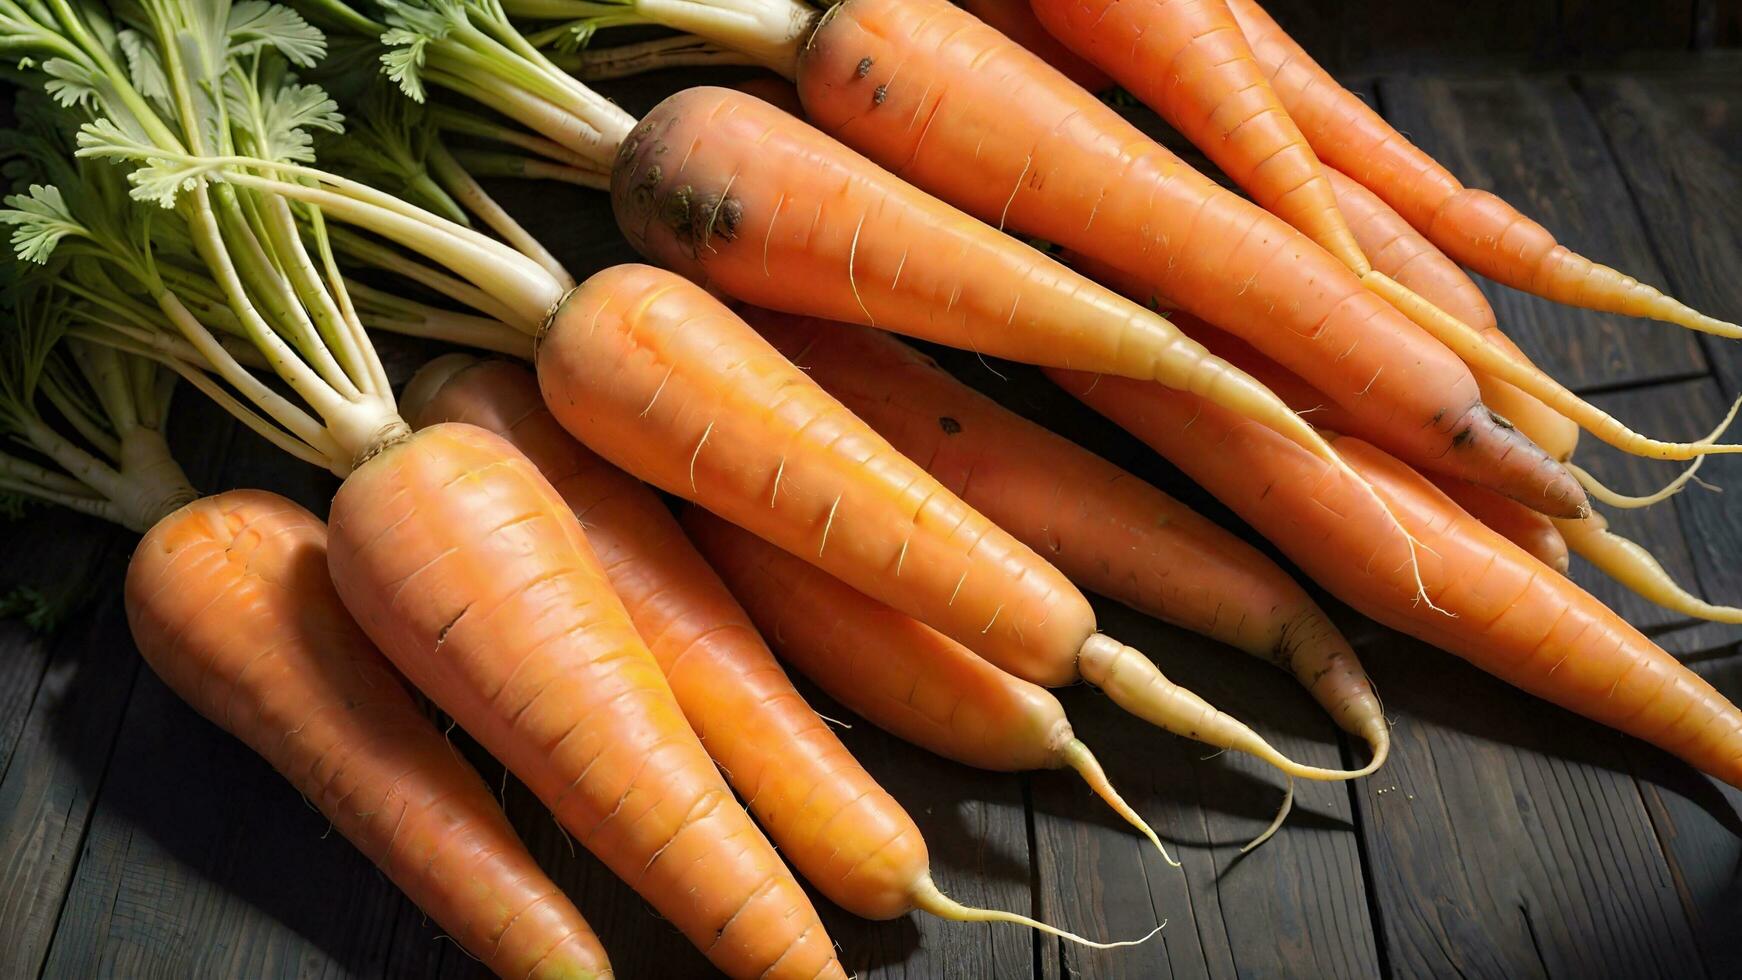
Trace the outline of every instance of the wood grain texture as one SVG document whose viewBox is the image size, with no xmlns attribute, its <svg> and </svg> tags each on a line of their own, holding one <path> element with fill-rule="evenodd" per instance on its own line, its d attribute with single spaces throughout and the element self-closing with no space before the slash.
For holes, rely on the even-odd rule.
<svg viewBox="0 0 1742 980">
<path fill-rule="evenodd" d="M 1646 241 L 1635 210 L 1594 119 L 1565 78 L 1528 76 L 1458 79 L 1400 76 L 1383 78 L 1379 86 L 1381 112 L 1397 128 L 1469 186 L 1489 189 L 1547 227 L 1569 248 L 1658 285 L 1666 279 Z M 1568 308 L 1482 281 L 1502 327 L 1547 372 L 1574 390 L 1644 383 L 1704 373 L 1707 365 L 1697 340 L 1687 333 L 1624 318 Z"/>
</svg>

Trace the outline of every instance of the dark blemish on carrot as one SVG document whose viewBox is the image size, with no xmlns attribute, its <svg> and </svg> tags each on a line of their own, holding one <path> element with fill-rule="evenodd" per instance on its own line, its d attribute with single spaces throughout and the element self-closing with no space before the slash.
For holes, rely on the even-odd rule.
<svg viewBox="0 0 1742 980">
<path fill-rule="evenodd" d="M 1466 426 L 1454 435 L 1451 441 L 1452 448 L 1463 449 L 1473 444 L 1475 440 L 1475 434 L 1472 427 Z"/>
<path fill-rule="evenodd" d="M 1436 426 L 1443 418 L 1447 410 L 1444 407 L 1434 414 L 1430 422 L 1430 426 Z"/>
<path fill-rule="evenodd" d="M 1511 430 L 1517 427 L 1507 418 L 1489 409 L 1488 414 L 1491 420 L 1496 424 L 1503 428 Z"/>
<path fill-rule="evenodd" d="M 861 59 L 857 66 L 856 73 L 858 78 L 864 78 L 868 76 L 869 72 L 873 65 L 873 59 L 868 56 Z"/>
<path fill-rule="evenodd" d="M 959 421 L 952 417 L 947 416 L 943 416 L 938 419 L 942 431 L 948 435 L 955 435 L 960 433 L 963 428 Z"/>
<path fill-rule="evenodd" d="M 887 84 L 881 84 L 874 90 L 873 100 L 876 105 L 881 105 L 886 101 L 887 95 Z"/>
</svg>

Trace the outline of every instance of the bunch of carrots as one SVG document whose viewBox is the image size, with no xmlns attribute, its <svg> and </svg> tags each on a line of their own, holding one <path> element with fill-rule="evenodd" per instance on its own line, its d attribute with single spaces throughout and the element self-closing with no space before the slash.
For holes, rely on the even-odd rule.
<svg viewBox="0 0 1742 980">
<path fill-rule="evenodd" d="M 1260 552 L 1139 478 L 974 392 L 893 334 L 1028 363 L 1171 460 L 1341 600 L 1545 699 L 1656 744 L 1716 778 L 1742 787 L 1742 711 L 1563 575 L 1570 550 L 1653 600 L 1693 616 L 1742 621 L 1678 587 L 1641 546 L 1613 535 L 1590 502 L 1643 507 L 1675 493 L 1724 436 L 1673 443 L 1636 432 L 1559 385 L 1513 345 L 1464 268 L 1559 302 L 1738 338 L 1739 329 L 1573 252 L 1501 199 L 1461 184 L 1321 70 L 1250 0 L 849 0 L 822 11 L 792 0 L 130 0 L 0 0 L 0 52 L 27 81 L 6 147 L 22 180 L 0 214 L 13 244 L 0 372 L 0 488 L 100 516 L 142 535 L 124 584 L 130 625 L 146 662 L 190 704 L 257 750 L 462 946 L 502 976 L 610 976 L 606 951 L 412 697 L 423 695 L 525 783 L 563 827 L 730 976 L 848 976 L 797 875 L 851 913 L 1013 923 L 1104 946 L 1014 912 L 964 907 L 937 887 L 920 829 L 806 703 L 785 671 L 795 669 L 873 725 L 963 764 L 997 770 L 1067 768 L 1166 856 L 1161 839 L 1123 799 L 1048 689 L 1085 681 L 1159 729 L 1268 761 L 1291 780 L 1360 778 L 1383 765 L 1391 741 L 1378 696 L 1347 641 L 1302 587 Z M 1276 663 L 1371 753 L 1362 768 L 1304 766 L 1098 628 L 1087 590 Z M 174 389 L 192 387 L 272 445 L 342 479 L 325 521 L 261 488 L 200 495 L 179 468 L 161 427 Z M 623 236 L 655 265 L 617 265 L 578 283 L 480 180 L 549 179 L 607 194 Z M 714 64 L 761 64 L 787 80 L 681 90 L 636 120 L 583 80 Z M 1691 463 L 1677 482 L 1646 498 L 1616 494 L 1571 461 L 1580 430 L 1637 455 Z M 1093 93 L 1115 82 L 1157 111 L 1251 197 L 1235 195 L 1126 123 Z M 409 333 L 496 355 L 443 355 L 396 392 L 373 345 L 378 332 Z M 678 35 L 619 48 L 587 46 L 599 30 L 653 23 Z"/>
</svg>

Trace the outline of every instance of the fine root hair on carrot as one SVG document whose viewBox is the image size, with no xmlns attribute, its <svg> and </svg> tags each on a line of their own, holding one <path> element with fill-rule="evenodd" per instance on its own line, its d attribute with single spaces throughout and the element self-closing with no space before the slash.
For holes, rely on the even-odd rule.
<svg viewBox="0 0 1742 980">
<path fill-rule="evenodd" d="M 1094 793 L 1102 799 L 1151 842 L 1170 866 L 1181 867 L 1180 862 L 1173 858 L 1154 831 L 1114 788 L 1097 759 L 1081 740 L 1073 737 L 1061 748 L 1060 757 L 1065 764 L 1079 773 Z"/>
<path fill-rule="evenodd" d="M 1606 520 L 1600 514 L 1595 513 L 1581 521 L 1556 520 L 1555 524 L 1571 549 L 1607 575 L 1639 595 L 1662 607 L 1695 618 L 1721 623 L 1742 624 L 1742 608 L 1716 605 L 1697 597 L 1680 586 L 1645 547 L 1610 531 Z"/>
<path fill-rule="evenodd" d="M 1610 506 L 1620 509 L 1633 509 L 1653 505 L 1676 495 L 1691 481 L 1717 493 L 1721 488 L 1697 479 L 1697 473 L 1706 456 L 1699 456 L 1672 481 L 1653 493 L 1642 495 L 1628 495 L 1617 492 L 1603 484 L 1592 474 L 1568 460 L 1562 463 L 1586 489 L 1591 496 Z M 1703 439 L 1695 444 L 1713 444 L 1728 428 L 1742 407 L 1742 399 L 1738 399 L 1715 428 Z"/>
<path fill-rule="evenodd" d="M 1359 770 L 1338 770 L 1305 765 L 1288 758 L 1250 728 L 1164 676 L 1156 665 L 1135 649 L 1099 632 L 1085 640 L 1078 656 L 1077 666 L 1083 678 L 1103 691 L 1121 708 L 1169 732 L 1221 748 L 1238 750 L 1263 760 L 1287 775 L 1314 780 L 1346 780 L 1371 774 L 1384 759 L 1378 758 Z"/>
<path fill-rule="evenodd" d="M 1483 337 L 1480 332 L 1440 309 L 1376 269 L 1361 277 L 1361 282 L 1476 369 L 1515 386 L 1566 416 L 1601 440 L 1633 455 L 1666 460 L 1684 460 L 1707 454 L 1742 453 L 1742 445 L 1716 444 L 1714 439 L 1681 444 L 1644 436 L 1562 386 L 1548 375 Z"/>
<path fill-rule="evenodd" d="M 1269 825 L 1257 836 L 1241 847 L 1238 853 L 1243 854 L 1253 850 L 1266 842 L 1278 832 L 1292 810 L 1295 793 L 1295 780 L 1290 776 L 1287 780 L 1283 801 Z"/>
<path fill-rule="evenodd" d="M 942 893 L 928 875 L 916 886 L 913 897 L 916 908 L 944 919 L 966 922 L 999 922 L 1025 926 L 1053 936 L 1095 949 L 1112 949 L 1140 945 L 1161 931 L 1168 924 L 1165 919 L 1149 933 L 1139 939 L 1107 942 L 1096 941 L 1017 913 L 998 910 L 974 908 L 964 906 Z"/>
</svg>

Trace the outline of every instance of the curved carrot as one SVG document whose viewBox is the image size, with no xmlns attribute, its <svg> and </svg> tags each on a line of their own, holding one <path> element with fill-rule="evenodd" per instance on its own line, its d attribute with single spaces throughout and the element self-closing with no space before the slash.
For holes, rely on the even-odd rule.
<svg viewBox="0 0 1742 980">
<path fill-rule="evenodd" d="M 151 668 L 184 700 L 260 754 L 462 947 L 501 977 L 575 978 L 612 976 L 603 949 L 575 908 L 525 851 L 486 785 L 424 717 L 388 664 L 365 638 L 342 606 L 326 570 L 327 531 L 318 519 L 290 501 L 261 491 L 233 491 L 192 502 L 161 519 L 144 537 L 130 562 L 126 582 L 127 612 L 133 636 Z"/>
<path fill-rule="evenodd" d="M 745 318 L 818 384 L 969 504 L 1053 563 L 1077 585 L 1262 658 L 1293 674 L 1346 730 L 1369 741 L 1375 769 L 1386 755 L 1390 734 L 1378 700 L 1360 664 L 1338 630 L 1298 585 L 1255 549 L 1142 480 L 970 389 L 917 351 L 878 331 L 749 309 Z"/>
<path fill-rule="evenodd" d="M 1050 687 L 1086 678 L 1126 708 L 1175 733 L 1253 753 L 1287 771 L 1322 779 L 1332 774 L 1291 763 L 1247 728 L 1165 679 L 1148 658 L 1096 632 L 1094 610 L 1062 574 L 954 495 L 868 428 L 709 294 L 671 273 L 643 266 L 619 266 L 590 277 L 557 309 L 537 351 L 538 380 L 551 411 L 571 434 L 636 477 L 697 503 L 944 633 L 1011 673 Z"/>
<path fill-rule="evenodd" d="M 1742 327 L 1707 316 L 1614 269 L 1593 262 L 1558 243 L 1551 233 L 1490 192 L 1466 187 L 1325 72 L 1252 0 L 1226 0 L 1271 86 L 1321 159 L 1371 189 L 1456 261 L 1502 283 L 1564 304 L 1633 316 L 1648 317 L 1723 336 L 1742 337 Z"/>
<path fill-rule="evenodd" d="M 1030 0 L 1031 11 L 1048 34 L 1106 72 L 1192 142 L 1266 210 L 1303 232 L 1360 277 L 1370 270 L 1368 258 L 1350 230 L 1315 154 L 1272 92 L 1224 0 Z"/>
<path fill-rule="evenodd" d="M 1498 424 L 1481 403 L 1476 383 L 1458 357 L 1364 287 L 1352 272 L 1286 223 L 1219 187 L 1030 54 L 943 0 L 847 0 L 822 22 L 798 63 L 799 92 L 810 120 L 916 185 L 984 219 L 1121 266 L 1207 321 L 1237 332 L 1384 430 L 1388 447 L 1414 461 L 1438 459 L 1469 478 L 1547 511 L 1574 517 L 1585 501 L 1569 474 L 1519 434 Z M 873 283 L 895 271 L 868 248 L 863 268 Z M 1025 314 L 1001 295 L 1000 314 Z M 1070 367 L 1095 371 L 1078 357 Z M 953 255 L 915 248 L 917 255 Z"/>
<path fill-rule="evenodd" d="M 1398 570 L 1405 549 L 1394 533 L 1376 529 L 1377 509 L 1349 487 L 1347 477 L 1218 407 L 1153 385 L 1067 372 L 1048 372 L 1072 393 L 1159 451 L 1265 535 L 1314 579 L 1368 616 L 1440 647 L 1532 694 L 1658 746 L 1732 785 L 1742 786 L 1742 711 L 1593 597 L 1460 510 L 1408 466 L 1353 438 L 1338 439 L 1345 452 L 1377 485 L 1425 546 L 1421 562 L 1435 603 L 1456 615 L 1437 614 L 1413 601 L 1414 589 Z"/>
<path fill-rule="evenodd" d="M 741 607 L 686 537 L 658 494 L 578 444 L 544 407 L 534 376 L 517 365 L 450 354 L 428 364 L 408 386 L 405 410 L 415 425 L 454 420 L 480 426 L 512 442 L 545 474 L 585 527 L 607 575 L 664 672 L 687 719 L 732 785 L 800 873 L 839 906 L 865 918 L 891 919 L 917 909 L 946 918 L 1012 922 L 1096 946 L 1087 940 L 1013 913 L 967 908 L 944 895 L 932 881 L 926 844 L 908 814 L 861 766 L 796 691 Z"/>
<path fill-rule="evenodd" d="M 1073 82 L 1090 92 L 1099 93 L 1114 86 L 1114 80 L 1099 68 L 1080 57 L 1042 26 L 1025 0 L 961 0 L 960 5 L 976 17 L 1026 49 L 1033 52 Z"/>
<path fill-rule="evenodd" d="M 683 515 L 683 527 L 786 661 L 852 711 L 902 739 L 965 765 L 996 771 L 1073 768 L 1097 794 L 1176 865 L 1152 830 L 1113 788 L 1097 760 L 1074 733 L 1059 701 L 1043 688 L 1002 671 L 963 646 L 743 530 L 691 506 Z"/>
<path fill-rule="evenodd" d="M 1515 502 L 1469 483 L 1431 474 L 1423 474 L 1455 504 L 1476 519 L 1555 571 L 1566 574 L 1570 563 L 1567 541 L 1552 519 L 1523 507 Z M 1600 518 L 1593 514 L 1587 521 Z M 1566 524 L 1583 524 L 1570 521 Z"/>
<path fill-rule="evenodd" d="M 527 459 L 501 438 L 467 424 L 434 425 L 387 445 L 355 469 L 333 500 L 328 562 L 334 583 L 363 628 L 410 680 L 522 779 L 569 832 L 654 905 L 721 969 L 734 976 L 845 977 L 826 933 L 800 886 L 734 798 L 686 722 L 657 664 L 640 640 L 569 508 Z"/>
</svg>

